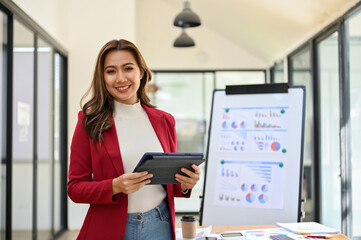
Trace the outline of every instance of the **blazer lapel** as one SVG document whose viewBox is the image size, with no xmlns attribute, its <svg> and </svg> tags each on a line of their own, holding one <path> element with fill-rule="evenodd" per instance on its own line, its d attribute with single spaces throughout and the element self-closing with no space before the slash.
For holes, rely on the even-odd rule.
<svg viewBox="0 0 361 240">
<path fill-rule="evenodd" d="M 159 111 L 153 108 L 147 107 L 146 105 L 142 104 L 142 106 L 147 113 L 148 117 L 155 132 L 160 142 L 164 152 L 170 152 L 169 139 L 165 120 L 163 114 Z"/>
<path fill-rule="evenodd" d="M 117 172 L 118 175 L 124 174 L 124 169 L 121 157 L 117 135 L 116 128 L 115 129 L 114 119 L 112 119 L 113 123 L 111 127 L 106 131 L 103 132 L 103 143 L 104 147 L 109 155 Z"/>
<path fill-rule="evenodd" d="M 106 151 L 111 159 L 116 170 L 118 175 L 124 174 L 124 169 L 121 157 L 117 135 L 116 128 L 115 129 L 114 118 L 113 123 L 111 127 L 107 131 L 103 132 L 103 145 L 99 148 L 104 147 Z M 142 104 L 143 109 L 145 110 L 147 114 L 153 128 L 160 142 L 164 152 L 170 152 L 169 139 L 165 120 L 163 115 L 161 112 Z"/>
</svg>

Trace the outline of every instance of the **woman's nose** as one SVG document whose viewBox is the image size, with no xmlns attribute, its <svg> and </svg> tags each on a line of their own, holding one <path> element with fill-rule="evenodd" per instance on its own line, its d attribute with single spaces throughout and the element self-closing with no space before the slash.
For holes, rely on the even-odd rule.
<svg viewBox="0 0 361 240">
<path fill-rule="evenodd" d="M 119 82 L 125 82 L 126 81 L 126 77 L 124 73 L 122 71 L 118 71 L 116 81 Z"/>
</svg>

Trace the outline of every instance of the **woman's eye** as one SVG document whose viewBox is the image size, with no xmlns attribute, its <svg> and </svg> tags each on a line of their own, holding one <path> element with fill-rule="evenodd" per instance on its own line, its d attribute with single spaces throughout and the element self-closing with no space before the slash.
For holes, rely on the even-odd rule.
<svg viewBox="0 0 361 240">
<path fill-rule="evenodd" d="M 134 69 L 131 67 L 127 67 L 126 66 L 125 71 L 130 71 Z"/>
<path fill-rule="evenodd" d="M 107 70 L 106 72 L 107 74 L 111 74 L 115 72 L 114 70 Z"/>
</svg>

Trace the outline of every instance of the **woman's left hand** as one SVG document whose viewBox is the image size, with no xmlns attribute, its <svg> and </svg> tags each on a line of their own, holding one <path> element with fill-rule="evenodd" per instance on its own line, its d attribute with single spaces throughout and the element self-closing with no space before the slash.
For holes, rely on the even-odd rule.
<svg viewBox="0 0 361 240">
<path fill-rule="evenodd" d="M 197 165 L 193 164 L 192 167 L 194 170 L 194 172 L 191 171 L 185 168 L 182 168 L 181 171 L 190 177 L 179 175 L 181 174 L 175 174 L 175 177 L 178 182 L 181 183 L 181 187 L 182 191 L 186 191 L 188 189 L 192 189 L 200 179 L 200 173 L 201 173 L 200 169 Z"/>
</svg>

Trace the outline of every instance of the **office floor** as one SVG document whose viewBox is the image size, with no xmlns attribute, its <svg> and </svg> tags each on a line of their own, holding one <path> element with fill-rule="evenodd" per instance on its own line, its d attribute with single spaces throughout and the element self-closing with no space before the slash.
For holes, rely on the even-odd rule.
<svg viewBox="0 0 361 240">
<path fill-rule="evenodd" d="M 63 234 L 58 240 L 72 240 L 76 239 L 77 236 L 79 232 L 79 230 L 70 230 Z M 190 215 L 198 217 L 198 214 L 176 214 L 175 225 L 177 226 L 181 226 L 181 224 L 180 220 L 183 215 Z"/>
</svg>

